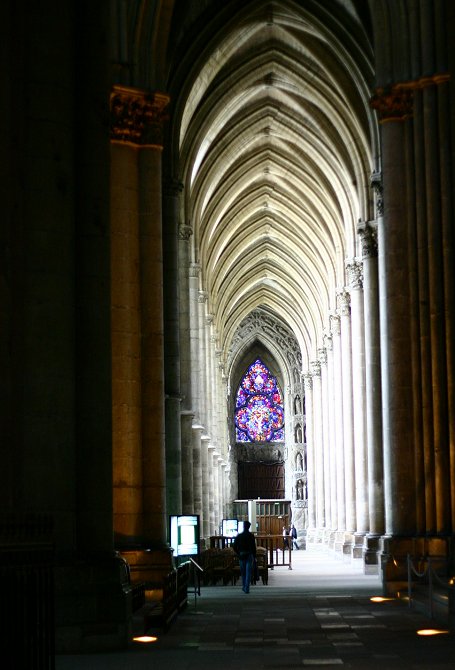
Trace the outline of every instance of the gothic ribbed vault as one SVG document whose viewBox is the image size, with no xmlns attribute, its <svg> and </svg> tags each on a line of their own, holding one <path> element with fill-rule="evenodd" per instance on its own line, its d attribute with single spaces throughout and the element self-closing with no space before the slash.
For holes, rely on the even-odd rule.
<svg viewBox="0 0 455 670">
<path fill-rule="evenodd" d="M 376 139 L 369 102 L 372 72 L 369 52 L 362 53 L 353 38 L 318 6 L 318 15 L 293 2 L 250 3 L 218 32 L 209 25 L 195 40 L 190 73 L 186 72 L 186 89 L 180 97 L 175 132 L 178 136 L 179 158 L 185 190 L 185 217 L 193 224 L 193 260 L 201 266 L 202 285 L 208 296 L 208 310 L 213 316 L 218 345 L 224 365 L 239 323 L 258 306 L 265 306 L 292 329 L 301 349 L 304 370 L 316 353 L 331 309 L 335 309 L 336 289 L 344 286 L 344 259 L 356 255 L 355 231 L 358 220 L 370 218 L 370 176 L 375 164 L 372 152 Z M 359 23 L 356 34 L 363 36 Z"/>
</svg>

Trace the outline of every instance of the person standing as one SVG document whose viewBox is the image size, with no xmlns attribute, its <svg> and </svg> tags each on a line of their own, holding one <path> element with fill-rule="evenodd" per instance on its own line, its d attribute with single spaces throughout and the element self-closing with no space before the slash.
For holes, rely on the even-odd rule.
<svg viewBox="0 0 455 670">
<path fill-rule="evenodd" d="M 249 593 L 251 581 L 253 561 L 256 559 L 256 542 L 254 536 L 249 530 L 251 525 L 249 521 L 244 521 L 243 524 L 244 528 L 243 532 L 238 534 L 235 538 L 233 544 L 233 548 L 235 552 L 239 557 L 240 569 L 242 580 L 242 589 L 245 593 Z"/>
<path fill-rule="evenodd" d="M 283 536 L 283 551 L 287 548 L 289 548 L 289 542 L 288 538 L 289 536 L 289 532 L 286 526 L 283 526 L 282 534 Z"/>
<path fill-rule="evenodd" d="M 299 546 L 297 542 L 297 531 L 294 525 L 295 524 L 291 524 L 291 528 L 290 532 L 292 547 L 293 548 L 299 549 Z"/>
</svg>

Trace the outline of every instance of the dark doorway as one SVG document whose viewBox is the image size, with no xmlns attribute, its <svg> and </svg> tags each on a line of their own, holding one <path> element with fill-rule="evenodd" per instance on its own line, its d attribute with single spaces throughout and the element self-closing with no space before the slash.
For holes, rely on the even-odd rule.
<svg viewBox="0 0 455 670">
<path fill-rule="evenodd" d="M 238 495 L 239 499 L 255 499 L 259 498 L 268 499 L 284 499 L 285 493 L 284 468 L 284 462 L 276 462 L 272 463 L 262 462 L 238 462 Z"/>
</svg>

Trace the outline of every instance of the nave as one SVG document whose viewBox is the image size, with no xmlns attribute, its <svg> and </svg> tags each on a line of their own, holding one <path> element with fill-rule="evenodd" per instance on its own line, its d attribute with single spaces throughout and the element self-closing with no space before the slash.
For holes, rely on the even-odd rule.
<svg viewBox="0 0 455 670">
<path fill-rule="evenodd" d="M 128 650 L 116 653 L 56 656 L 56 670 L 212 670 L 219 668 L 226 670 L 253 670 L 305 667 L 399 670 L 428 669 L 453 669 L 454 635 L 446 633 L 432 636 L 419 636 L 417 630 L 445 628 L 420 612 L 408 607 L 406 600 L 396 598 L 373 603 L 371 597 L 381 597 L 381 585 L 378 576 L 362 574 L 356 566 L 333 557 L 325 549 L 314 549 L 293 552 L 293 569 L 282 568 L 270 571 L 268 585 L 256 584 L 246 596 L 239 585 L 202 587 L 200 597 L 189 596 L 188 607 L 164 634 L 153 630 L 159 640 L 149 644 L 133 643 Z"/>
</svg>

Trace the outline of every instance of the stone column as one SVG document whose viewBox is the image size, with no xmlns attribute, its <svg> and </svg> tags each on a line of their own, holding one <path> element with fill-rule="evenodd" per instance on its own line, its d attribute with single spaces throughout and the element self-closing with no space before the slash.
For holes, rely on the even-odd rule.
<svg viewBox="0 0 455 670">
<path fill-rule="evenodd" d="M 182 509 L 185 514 L 193 513 L 194 492 L 193 479 L 193 444 L 192 421 L 194 417 L 192 391 L 191 344 L 190 289 L 190 256 L 189 241 L 192 234 L 192 228 L 187 224 L 180 224 L 179 229 L 179 272 L 180 294 L 180 361 L 182 401 L 181 434 L 181 460 L 182 482 Z"/>
<path fill-rule="evenodd" d="M 217 396 L 216 392 L 217 388 L 216 359 L 217 337 L 215 329 L 213 325 L 214 315 L 210 314 L 208 317 L 208 349 L 209 353 L 207 370 L 208 372 L 208 387 L 209 391 L 207 401 L 209 431 L 211 436 L 212 443 L 215 444 L 217 439 L 216 423 L 217 413 Z"/>
<path fill-rule="evenodd" d="M 322 416 L 321 363 L 317 360 L 311 362 L 311 372 L 313 380 L 313 391 L 312 395 L 313 403 L 313 434 L 314 456 L 314 471 L 315 493 L 316 515 L 316 525 L 319 541 L 322 536 L 322 531 L 325 525 L 324 474 L 324 440 Z"/>
<path fill-rule="evenodd" d="M 354 451 L 353 428 L 352 381 L 352 360 L 351 337 L 350 294 L 344 289 L 337 293 L 339 308 L 341 332 L 342 385 L 343 401 L 343 425 L 344 459 L 345 490 L 346 498 L 346 530 L 350 533 L 354 532 L 356 525 L 355 489 Z M 345 552 L 348 546 L 345 542 Z M 347 538 L 346 542 L 351 541 Z"/>
<path fill-rule="evenodd" d="M 367 538 L 365 564 L 376 564 L 377 539 L 384 531 L 384 497 L 382 441 L 381 389 L 380 366 L 379 311 L 377 240 L 377 233 L 376 226 L 369 221 L 358 225 L 358 232 L 361 239 L 364 282 L 365 359 L 366 397 L 367 450 L 368 462 L 368 491 L 369 533 Z"/>
<path fill-rule="evenodd" d="M 325 541 L 329 542 L 330 536 L 330 531 L 332 527 L 331 506 L 330 473 L 330 451 L 329 428 L 328 379 L 327 354 L 325 347 L 318 348 L 318 360 L 320 364 L 321 378 L 321 399 L 322 421 L 323 449 L 323 469 L 324 491 L 324 525 L 325 529 L 324 536 Z"/>
<path fill-rule="evenodd" d="M 382 222 L 378 222 L 378 255 L 379 269 L 382 395 L 383 411 L 384 487 L 386 533 L 395 536 L 412 535 L 416 526 L 416 515 L 413 433 L 408 427 L 413 425 L 413 408 L 412 369 L 410 339 L 411 308 L 408 257 L 409 225 L 406 199 L 402 197 L 406 190 L 406 167 L 407 119 L 412 113 L 412 93 L 408 90 L 396 88 L 392 90 L 379 89 L 371 104 L 379 111 L 382 144 L 384 205 L 384 217 Z"/>
<path fill-rule="evenodd" d="M 218 452 L 216 455 L 216 496 L 215 519 L 215 530 L 220 533 L 220 526 L 222 518 L 223 500 L 223 492 L 222 463 L 223 459 Z"/>
<path fill-rule="evenodd" d="M 226 513 L 227 504 L 226 491 L 226 479 L 227 473 L 226 475 L 227 464 L 224 458 L 222 458 L 220 464 L 221 489 L 221 496 L 220 517 L 220 521 L 227 516 Z"/>
<path fill-rule="evenodd" d="M 454 291 L 453 284 L 454 272 L 447 259 L 448 254 L 453 262 L 453 213 L 451 218 L 447 204 L 448 194 L 453 192 L 453 185 L 446 176 L 447 192 L 442 193 L 440 178 L 447 166 L 441 156 L 447 157 L 446 138 L 442 133 L 438 123 L 445 118 L 446 109 L 440 105 L 439 92 L 446 89 L 447 79 L 445 78 L 436 85 L 436 79 L 422 89 L 425 154 L 425 184 L 427 224 L 428 278 L 430 321 L 432 410 L 433 408 L 434 472 L 436 503 L 436 534 L 441 535 L 449 533 L 454 522 L 451 518 L 451 506 L 454 504 L 450 497 L 451 482 L 449 477 L 450 467 L 449 430 L 448 416 L 449 404 L 453 405 L 453 400 L 448 400 L 447 389 L 447 351 L 450 358 L 453 354 L 454 341 L 447 339 L 445 330 L 450 323 L 450 317 L 445 320 L 445 307 L 450 304 L 450 294 L 452 298 L 452 308 Z M 432 55 L 427 40 L 437 40 L 431 23 L 433 10 L 424 5 L 422 20 L 422 35 L 425 71 L 434 66 Z M 452 236 L 447 236 L 449 226 L 451 227 Z M 446 219 L 443 225 L 443 212 Z M 442 247 L 445 241 L 449 246 Z"/>
<path fill-rule="evenodd" d="M 198 295 L 199 313 L 199 350 L 198 357 L 200 365 L 200 373 L 199 377 L 200 381 L 199 392 L 199 403 L 200 421 L 204 426 L 207 431 L 207 413 L 206 409 L 207 399 L 207 389 L 206 364 L 208 352 L 207 353 L 206 331 L 207 327 L 206 320 L 206 313 L 207 293 L 200 290 Z"/>
<path fill-rule="evenodd" d="M 187 374 L 191 376 L 191 385 L 194 420 L 196 424 L 193 434 L 193 500 L 194 508 L 201 517 L 201 530 L 203 526 L 202 462 L 202 454 L 201 437 L 202 433 L 201 416 L 201 361 L 200 357 L 201 351 L 201 314 L 204 303 L 199 301 L 202 295 L 199 291 L 199 283 L 200 265 L 190 262 L 188 269 L 189 279 L 188 286 L 189 290 L 190 330 L 189 334 L 190 346 L 190 359 Z"/>
<path fill-rule="evenodd" d="M 328 418 L 328 427 L 327 436 L 329 456 L 329 482 L 330 496 L 331 518 L 331 527 L 332 531 L 336 531 L 338 527 L 338 513 L 337 502 L 338 498 L 337 493 L 336 433 L 338 429 L 335 419 L 335 389 L 334 372 L 333 339 L 333 335 L 329 332 L 324 335 L 324 341 L 327 358 L 327 396 Z M 334 539 L 334 534 L 333 532 L 330 541 L 330 546 L 333 547 Z"/>
<path fill-rule="evenodd" d="M 165 444 L 166 466 L 166 501 L 168 514 L 177 514 L 182 512 L 182 466 L 180 413 L 181 409 L 180 340 L 179 307 L 185 299 L 185 285 L 180 292 L 179 287 L 179 222 L 180 196 L 183 186 L 178 180 L 166 179 L 163 191 L 163 287 L 164 299 L 163 303 L 164 331 L 165 407 Z"/>
<path fill-rule="evenodd" d="M 193 465 L 193 509 L 195 514 L 199 514 L 200 517 L 201 529 L 203 528 L 203 506 L 202 483 L 202 447 L 201 442 L 202 430 L 202 426 L 198 425 L 193 425 L 192 430 L 193 438 L 192 442 L 193 446 L 193 457 L 192 461 Z"/>
<path fill-rule="evenodd" d="M 343 542 L 342 535 L 346 528 L 346 500 L 344 452 L 343 407 L 342 376 L 341 331 L 340 318 L 338 314 L 330 314 L 330 329 L 332 337 L 333 348 L 334 410 L 334 420 L 336 428 L 334 441 L 336 454 L 337 503 L 337 548 L 339 549 Z"/>
<path fill-rule="evenodd" d="M 307 488 L 308 510 L 308 542 L 314 541 L 316 525 L 316 502 L 315 479 L 315 467 L 314 463 L 315 457 L 314 453 L 313 418 L 313 379 L 310 373 L 303 374 L 305 393 L 306 426 L 307 462 Z"/>
<path fill-rule="evenodd" d="M 121 504 L 116 511 L 121 514 L 123 503 L 127 497 L 127 515 L 122 518 L 122 531 L 132 538 L 140 538 L 141 546 L 156 547 L 160 552 L 146 556 L 151 571 L 167 571 L 170 564 L 170 554 L 166 548 L 165 452 L 164 443 L 164 396 L 163 297 L 162 212 L 161 154 L 162 148 L 162 114 L 170 99 L 161 93 L 152 94 L 136 89 L 115 86 L 111 98 L 112 130 L 111 139 L 114 144 L 127 145 L 115 150 L 112 168 L 116 178 L 125 178 L 125 170 L 131 169 L 128 185 L 131 189 L 130 198 L 137 198 L 136 208 L 126 214 L 119 213 L 123 227 L 118 232 L 121 237 L 129 229 L 130 238 L 125 249 L 132 254 L 122 259 L 127 294 L 121 294 L 119 285 L 114 281 L 112 299 L 121 302 L 115 307 L 117 323 L 121 320 L 121 310 L 128 306 L 132 315 L 138 309 L 137 323 L 140 323 L 140 359 L 135 358 L 134 342 L 138 347 L 139 337 L 130 327 L 123 340 L 116 334 L 119 357 L 115 363 L 118 371 L 127 360 L 130 343 L 132 348 L 129 363 L 130 386 L 117 385 L 114 398 L 118 408 L 127 404 L 133 417 L 135 403 L 140 400 L 136 382 L 140 360 L 141 446 L 134 429 L 139 430 L 139 419 L 129 418 L 129 426 L 133 431 L 126 455 L 126 461 L 122 461 L 123 453 L 113 453 L 117 468 L 128 467 L 130 462 L 135 465 L 133 479 L 126 478 L 128 490 L 122 491 L 121 481 L 117 482 L 117 502 Z M 120 237 L 115 242 L 111 262 L 119 262 Z M 127 146 L 135 146 L 137 161 L 133 170 L 134 161 Z M 117 437 L 122 433 L 121 423 L 116 423 L 117 445 L 123 444 Z M 125 160 L 128 156 L 127 165 L 119 166 L 119 158 Z M 140 284 L 139 298 L 135 284 L 138 280 Z M 135 392 L 127 396 L 129 388 Z"/>
<path fill-rule="evenodd" d="M 354 558 L 362 556 L 363 539 L 369 528 L 367 477 L 367 452 L 365 398 L 365 342 L 363 280 L 363 271 L 362 262 L 357 259 L 348 259 L 346 263 L 346 268 L 351 307 L 352 349 L 352 378 L 354 455 L 356 520 L 355 549 Z"/>
<path fill-rule="evenodd" d="M 207 450 L 207 464 L 208 486 L 208 501 L 209 523 L 209 536 L 214 535 L 215 525 L 215 487 L 214 464 L 215 447 L 209 442 Z"/>
<path fill-rule="evenodd" d="M 141 309 L 142 344 L 142 427 L 143 449 L 142 455 L 143 477 L 144 533 L 151 543 L 164 546 L 167 538 L 166 507 L 166 494 L 164 408 L 164 370 L 163 277 L 161 201 L 161 145 L 151 137 L 139 155 L 139 221 L 140 243 Z M 165 97 L 157 97 L 156 107 L 162 110 L 169 100 Z"/>
<path fill-rule="evenodd" d="M 142 497 L 142 447 L 141 424 L 141 342 L 138 209 L 138 179 L 137 148 L 120 142 L 113 142 L 111 146 L 111 263 L 112 269 L 111 292 L 112 384 L 113 430 L 112 436 L 114 531 L 116 545 L 119 549 L 139 545 L 142 541 L 143 514 Z"/>
<path fill-rule="evenodd" d="M 210 535 L 210 494 L 209 471 L 209 447 L 210 439 L 207 434 L 202 434 L 201 439 L 202 486 L 202 497 L 203 519 L 203 537 L 208 539 Z"/>
</svg>

